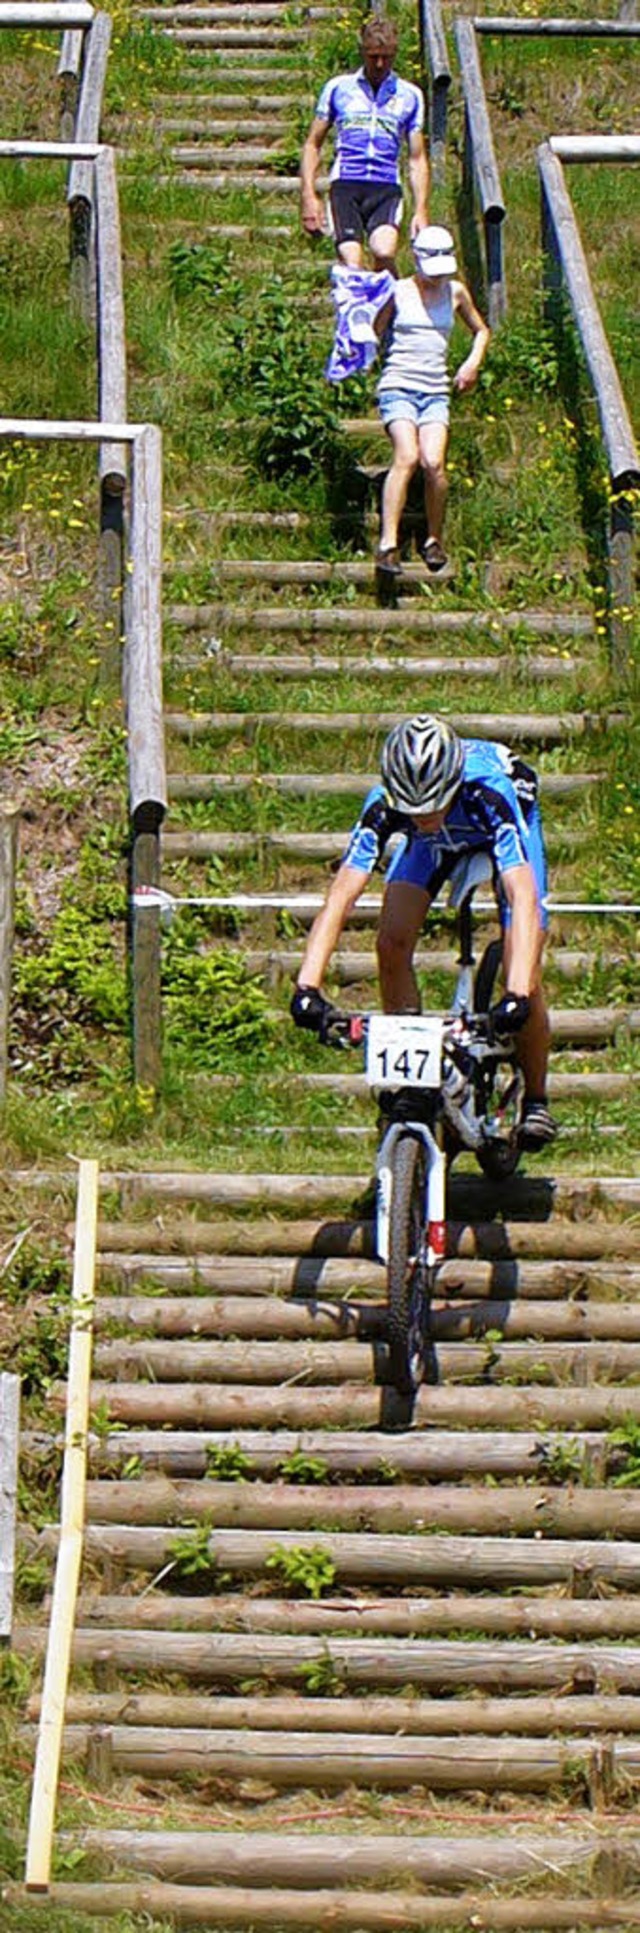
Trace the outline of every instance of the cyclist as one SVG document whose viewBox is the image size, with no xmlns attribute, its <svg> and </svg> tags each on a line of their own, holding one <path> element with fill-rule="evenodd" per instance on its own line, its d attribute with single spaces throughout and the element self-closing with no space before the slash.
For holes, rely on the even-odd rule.
<svg viewBox="0 0 640 1933">
<path fill-rule="evenodd" d="M 328 81 L 321 92 L 301 158 L 301 207 L 303 228 L 311 235 L 323 234 L 326 220 L 315 186 L 322 147 L 331 126 L 336 131 L 336 150 L 330 178 L 329 202 L 332 233 L 340 261 L 349 268 L 363 267 L 363 237 L 367 238 L 377 268 L 391 268 L 397 250 L 402 209 L 399 157 L 403 140 L 407 141 L 409 175 L 414 204 L 411 231 L 412 235 L 428 223 L 429 170 L 423 135 L 424 106 L 421 91 L 392 72 L 398 37 L 393 23 L 374 13 L 364 24 L 359 39 L 363 65 L 356 73 L 339 75 Z"/>
<path fill-rule="evenodd" d="M 346 920 L 393 837 L 400 837 L 388 867 L 377 942 L 381 996 L 386 1012 L 419 1012 L 420 1002 L 412 955 L 430 906 L 463 854 L 484 851 L 491 859 L 502 927 L 505 994 L 492 1010 L 496 1034 L 516 1035 L 525 1082 L 523 1145 L 534 1152 L 551 1141 L 557 1131 L 545 1095 L 550 1027 L 541 985 L 541 964 L 546 925 L 546 865 L 535 772 L 501 743 L 461 738 L 446 720 L 423 714 L 399 722 L 387 737 L 382 751 L 381 780 L 369 793 L 323 905 L 311 929 L 290 1008 L 295 1024 L 323 1036 L 332 1007 L 321 991 L 324 975 Z"/>
</svg>

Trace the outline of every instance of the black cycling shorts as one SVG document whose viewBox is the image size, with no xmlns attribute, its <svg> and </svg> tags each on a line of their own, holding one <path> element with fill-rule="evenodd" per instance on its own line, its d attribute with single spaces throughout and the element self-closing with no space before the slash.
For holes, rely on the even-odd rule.
<svg viewBox="0 0 640 1933">
<path fill-rule="evenodd" d="M 361 241 L 364 234 L 368 237 L 378 227 L 388 225 L 399 229 L 402 214 L 402 194 L 399 188 L 390 183 L 374 183 L 364 180 L 339 180 L 330 183 L 329 202 L 332 232 L 336 244 L 349 241 Z"/>
</svg>

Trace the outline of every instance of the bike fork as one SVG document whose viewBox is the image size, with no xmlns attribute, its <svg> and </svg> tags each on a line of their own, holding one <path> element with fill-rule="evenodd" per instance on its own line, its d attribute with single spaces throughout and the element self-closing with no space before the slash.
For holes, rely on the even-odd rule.
<svg viewBox="0 0 640 1933">
<path fill-rule="evenodd" d="M 389 1227 L 393 1166 L 393 1150 L 398 1139 L 408 1133 L 422 1140 L 426 1154 L 425 1191 L 423 1213 L 423 1234 L 421 1246 L 421 1261 L 428 1272 L 436 1268 L 446 1256 L 446 1156 L 437 1138 L 425 1122 L 392 1123 L 386 1132 L 378 1154 L 377 1167 L 375 1243 L 378 1261 L 387 1264 L 389 1257 Z"/>
</svg>

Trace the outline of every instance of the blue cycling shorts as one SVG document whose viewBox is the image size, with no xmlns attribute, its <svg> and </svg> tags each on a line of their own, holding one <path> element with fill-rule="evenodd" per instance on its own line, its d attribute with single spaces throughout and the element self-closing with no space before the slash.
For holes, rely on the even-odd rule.
<svg viewBox="0 0 640 1933">
<path fill-rule="evenodd" d="M 387 869 L 386 883 L 399 882 L 415 885 L 426 891 L 432 902 L 455 870 L 464 847 L 453 848 L 443 843 L 438 837 L 415 835 L 407 847 L 402 843 Z M 546 930 L 550 921 L 546 903 L 548 886 L 546 857 L 539 808 L 534 804 L 527 822 L 527 841 L 526 858 L 531 865 L 535 879 L 541 927 Z M 511 926 L 511 909 L 501 884 L 500 875 L 496 873 L 495 884 L 501 927 L 505 930 Z"/>
</svg>

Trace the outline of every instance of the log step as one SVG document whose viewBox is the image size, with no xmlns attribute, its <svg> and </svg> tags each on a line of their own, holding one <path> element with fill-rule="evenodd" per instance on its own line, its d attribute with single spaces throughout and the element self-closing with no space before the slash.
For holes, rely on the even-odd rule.
<svg viewBox="0 0 640 1933">
<path fill-rule="evenodd" d="M 415 1893 L 338 1890 L 306 1891 L 263 1886 L 259 1888 L 144 1881 L 140 1882 L 52 1882 L 46 1897 L 61 1912 L 107 1916 L 150 1915 L 174 1926 L 198 1926 L 230 1929 L 279 1926 L 308 1929 L 323 1933 L 325 1928 L 344 1933 L 360 1933 L 364 1924 L 373 1933 L 393 1933 L 398 1924 L 411 1929 L 451 1928 L 452 1897 L 419 1897 Z M 481 1926 L 491 1933 L 557 1933 L 557 1929 L 595 1928 L 601 1933 L 608 1928 L 630 1929 L 640 1925 L 640 1909 L 625 1897 L 588 1899 L 583 1895 L 551 1895 L 496 1900 L 495 1892 L 458 1893 L 453 1906 L 458 1927 Z M 637 1870 L 630 1860 L 620 1861 L 617 1841 L 612 1850 L 607 1841 L 602 1853 L 603 1873 L 615 1861 L 616 1883 L 624 1884 L 624 1874 Z M 9 1906 L 33 1905 L 33 1896 L 14 1883 L 5 1889 Z M 494 1870 L 491 1858 L 482 1870 L 480 1886 Z M 547 1865 L 551 1868 L 551 1839 L 547 1839 Z M 555 1879 L 558 1871 L 557 1859 L 552 1868 Z"/>
<path fill-rule="evenodd" d="M 238 116 L 251 111 L 252 115 L 285 115 L 299 106 L 300 98 L 297 93 L 278 94 L 254 92 L 217 93 L 213 89 L 207 92 L 197 92 L 173 93 L 163 106 L 173 112 L 184 110 L 210 110 L 212 114 L 225 114 L 229 116 L 229 124 L 232 129 Z M 258 513 L 270 523 L 281 513 Z M 221 513 L 230 520 L 236 513 L 230 511 Z M 194 516 L 194 510 L 190 507 L 190 515 Z"/>
<path fill-rule="evenodd" d="M 165 1386 L 160 1394 L 143 1383 L 126 1387 L 116 1384 L 98 1386 L 91 1400 L 104 1400 L 112 1426 L 131 1425 L 210 1429 L 234 1433 L 243 1428 L 380 1428 L 380 1392 L 375 1387 L 342 1383 L 338 1387 L 283 1388 L 209 1384 L 205 1386 Z M 517 1428 L 531 1429 L 606 1430 L 640 1419 L 640 1389 L 635 1382 L 619 1388 L 606 1383 L 583 1387 L 580 1382 L 553 1387 L 538 1383 L 515 1386 L 505 1383 L 458 1384 L 419 1392 L 415 1415 L 416 1426 L 467 1427 L 482 1430 Z M 62 1410 L 61 1392 L 54 1387 L 50 1406 L 55 1414 Z"/>
<path fill-rule="evenodd" d="M 131 1724 L 101 1728 L 114 1772 L 175 1779 L 195 1774 L 227 1779 L 262 1778 L 279 1790 L 298 1786 L 331 1791 L 356 1783 L 363 1789 L 397 1790 L 420 1784 L 434 1791 L 539 1791 L 566 1783 L 575 1786 L 576 1777 L 589 1781 L 597 1748 L 595 1739 L 503 1739 L 475 1737 L 464 1745 L 457 1735 L 429 1740 L 407 1736 L 394 1740 L 337 1733 L 332 1736 L 291 1732 L 279 1750 L 276 1733 L 147 1728 Z M 633 1789 L 640 1777 L 640 1742 L 614 1740 L 607 1745 L 612 1791 Z M 74 1761 L 87 1754 L 91 1728 L 66 1725 L 63 1734 L 63 1752 Z"/>
<path fill-rule="evenodd" d="M 188 4 L 182 5 L 142 6 L 136 8 L 136 18 L 164 26 L 183 26 L 208 25 L 221 27 L 237 25 L 251 27 L 274 23 L 274 41 L 278 40 L 279 32 L 278 23 L 285 10 L 283 6 L 270 0 L 236 0 L 230 5 L 211 4 L 207 5 Z M 313 6 L 305 9 L 307 19 L 312 22 L 333 17 L 329 7 Z M 301 40 L 304 35 L 300 34 L 296 37 Z"/>
<path fill-rule="evenodd" d="M 213 625 L 244 624 L 248 631 L 291 631 L 295 633 L 338 631 L 372 631 L 383 636 L 408 629 L 413 634 L 454 634 L 463 630 L 498 637 L 503 633 L 528 632 L 535 636 L 555 638 L 574 638 L 594 635 L 594 621 L 589 613 L 536 609 L 481 611 L 474 609 L 451 611 L 420 609 L 409 614 L 392 610 L 377 611 L 365 606 L 324 606 L 302 610 L 206 603 L 190 604 L 176 603 L 169 605 L 166 615 L 171 623 L 194 630 L 206 630 Z"/>
<path fill-rule="evenodd" d="M 536 1259 L 560 1265 L 565 1257 L 570 1263 L 597 1263 L 607 1259 L 615 1265 L 640 1262 L 640 1228 L 632 1221 L 625 1225 L 598 1220 L 478 1222 L 471 1227 L 466 1219 L 446 1223 L 448 1256 L 462 1262 L 476 1258 L 511 1270 L 510 1282 L 514 1283 L 516 1266 L 522 1260 Z M 221 1255 L 256 1258 L 272 1255 L 275 1232 L 272 1217 L 250 1221 L 228 1220 L 181 1222 L 166 1230 L 153 1222 L 99 1223 L 99 1245 L 116 1253 L 143 1246 L 148 1255 L 197 1257 L 200 1262 Z M 308 1291 L 314 1280 L 325 1285 L 324 1263 L 328 1258 L 373 1259 L 373 1225 L 367 1217 L 356 1219 L 347 1215 L 343 1219 L 282 1221 L 276 1234 L 281 1257 L 295 1256 L 301 1287 Z M 306 1275 L 301 1270 L 305 1256 L 308 1264 Z"/>
<path fill-rule="evenodd" d="M 316 1531 L 320 1537 L 327 1521 L 333 1531 L 357 1531 L 365 1527 L 372 1536 L 436 1531 L 457 1536 L 527 1537 L 538 1531 L 544 1538 L 603 1537 L 608 1533 L 640 1541 L 640 1498 L 629 1490 L 571 1484 L 561 1487 L 505 1482 L 490 1489 L 470 1483 L 384 1483 L 380 1485 L 298 1484 L 283 1479 L 221 1482 L 204 1477 L 193 1480 L 146 1474 L 141 1478 L 91 1479 L 87 1489 L 87 1506 L 92 1525 L 149 1527 L 155 1535 L 161 1527 L 214 1523 L 217 1530 Z"/>
<path fill-rule="evenodd" d="M 146 1470 L 162 1470 L 167 1476 L 204 1476 L 216 1461 L 221 1465 L 235 1459 L 245 1475 L 290 1476 L 296 1464 L 311 1476 L 311 1466 L 316 1466 L 318 1482 L 339 1477 L 360 1481 L 366 1475 L 388 1483 L 391 1475 L 440 1482 L 461 1476 L 530 1477 L 553 1479 L 554 1469 L 562 1480 L 599 1479 L 620 1467 L 620 1454 L 599 1432 L 574 1432 L 569 1439 L 558 1432 L 434 1430 L 398 1435 L 391 1446 L 384 1432 L 369 1432 L 366 1436 L 347 1431 L 237 1431 L 231 1444 L 223 1432 L 125 1430 L 103 1438 L 92 1437 L 90 1455 L 92 1474 L 118 1473 L 134 1459 Z M 22 1432 L 25 1451 L 44 1457 L 51 1453 L 51 1438 L 29 1441 Z"/>
<path fill-rule="evenodd" d="M 253 195 L 268 195 L 274 198 L 285 198 L 299 195 L 299 177 L 260 173 L 256 171 L 245 171 L 229 166 L 228 172 L 208 173 L 202 168 L 176 172 L 171 176 L 159 177 L 159 186 L 174 185 L 178 187 L 225 194 L 228 190 L 241 189 Z"/>
<path fill-rule="evenodd" d="M 447 679 L 454 682 L 483 679 L 512 680 L 514 673 L 514 659 L 508 655 L 479 658 L 444 656 L 385 656 L 377 652 L 373 655 L 330 657 L 315 652 L 306 656 L 266 652 L 260 655 L 223 648 L 217 639 L 214 645 L 197 656 L 182 652 L 173 659 L 173 668 L 179 672 L 196 670 L 204 672 L 215 667 L 216 675 L 224 672 L 242 678 L 294 679 L 308 685 L 310 679 L 344 677 L 401 680 Z M 522 662 L 526 677 L 553 682 L 573 679 L 579 664 L 575 659 L 533 656 Z M 302 638 L 306 628 L 301 617 L 297 634 Z M 357 625 L 366 633 L 376 626 Z"/>
<path fill-rule="evenodd" d="M 265 50 L 270 64 L 277 51 L 287 52 L 302 45 L 306 38 L 304 31 L 288 28 L 281 28 L 270 23 L 261 25 L 256 22 L 249 26 L 236 28 L 219 25 L 212 27 L 169 27 L 165 29 L 168 39 L 184 47 L 203 48 L 224 52 L 235 49 L 254 58 L 256 50 L 260 48 Z"/>
<path fill-rule="evenodd" d="M 287 136 L 287 121 L 267 114 L 244 121 L 239 116 L 225 121 L 213 118 L 204 120 L 189 118 L 184 114 L 154 122 L 155 131 L 162 137 L 169 135 L 181 135 L 189 139 L 224 137 L 231 133 L 235 137 L 255 137 L 257 132 L 262 139 L 270 138 L 275 145 L 284 143 Z M 242 103 L 243 112 L 247 112 L 247 102 Z"/>
<path fill-rule="evenodd" d="M 230 1831 L 145 1831 L 90 1827 L 77 1836 L 88 1853 L 112 1860 L 116 1867 L 179 1876 L 181 1885 L 57 1882 L 48 1896 L 53 1905 L 110 1915 L 131 1911 L 175 1918 L 182 1924 L 248 1926 L 255 1912 L 258 1924 L 381 1929 L 389 1933 L 399 1926 L 451 1928 L 452 1903 L 457 1925 L 481 1925 L 488 1929 L 563 1928 L 640 1925 L 640 1908 L 631 1896 L 614 1903 L 592 1894 L 598 1860 L 609 1872 L 615 1859 L 619 1885 L 631 1891 L 639 1871 L 637 1825 L 623 1819 L 613 1824 L 557 1821 L 552 1834 L 511 1820 L 508 1833 L 487 1829 L 486 1820 L 472 1820 L 465 1833 L 427 1832 L 420 1837 L 385 1833 L 350 1835 L 324 1829 L 309 1834 L 252 1831 L 242 1838 Z M 589 1887 L 588 1896 L 534 1897 L 496 1899 L 494 1892 L 461 1896 L 460 1887 L 513 1886 L 518 1879 L 538 1882 L 545 1872 Z M 392 1893 L 352 1890 L 377 1881 Z M 397 1891 L 400 1880 L 411 1881 L 408 1893 Z M 483 1902 L 489 1913 L 478 1922 L 477 1911 Z M 273 1891 L 282 1885 L 293 1889 L 287 1893 Z M 336 1880 L 348 1890 L 336 1892 Z"/>
<path fill-rule="evenodd" d="M 277 1543 L 285 1551 L 320 1548 L 335 1567 L 338 1579 L 380 1585 L 402 1581 L 403 1585 L 460 1584 L 461 1577 L 470 1585 L 538 1586 L 571 1582 L 575 1575 L 587 1573 L 598 1587 L 640 1590 L 640 1547 L 637 1542 L 588 1539 L 423 1534 L 415 1536 L 295 1531 L 250 1531 L 226 1529 L 212 1532 L 207 1543 L 213 1566 L 244 1576 L 262 1576 Z M 84 1546 L 89 1562 L 115 1562 L 124 1568 L 155 1574 L 174 1559 L 175 1532 L 122 1524 L 115 1526 L 89 1525 Z M 44 1554 L 54 1548 L 58 1534 L 44 1529 L 36 1542 Z M 193 1541 L 196 1532 L 181 1530 L 181 1545 Z M 627 1396 L 627 1391 L 612 1391 L 612 1397 Z M 567 1392 L 582 1397 L 585 1391 Z"/>
<path fill-rule="evenodd" d="M 640 1652 L 638 1646 L 605 1642 L 577 1645 L 512 1638 L 507 1644 L 454 1638 L 423 1640 L 414 1636 L 387 1642 L 381 1637 L 366 1640 L 328 1635 L 328 1659 L 344 1687 L 381 1683 L 401 1689 L 418 1685 L 440 1700 L 444 1712 L 452 1695 L 477 1690 L 484 1696 L 537 1695 L 542 1691 L 583 1695 L 636 1696 L 640 1688 Z M 322 1663 L 325 1652 L 321 1636 L 222 1632 L 158 1629 L 137 1630 L 126 1625 L 121 1629 L 75 1629 L 73 1663 L 83 1669 L 98 1662 L 123 1672 L 181 1672 L 187 1680 L 227 1684 L 258 1675 L 271 1683 L 302 1685 L 301 1673 Z M 45 1633 L 24 1626 L 17 1636 L 21 1656 L 39 1656 Z M 135 1600 L 121 1600 L 135 1617 Z M 450 1715 L 450 1730 L 455 1732 L 455 1717 Z"/>
<path fill-rule="evenodd" d="M 101 1187 L 104 1193 L 117 1189 L 128 1202 L 153 1195 L 162 1200 L 220 1203 L 244 1208 L 266 1202 L 274 1209 L 325 1203 L 346 1207 L 370 1189 L 371 1174 L 290 1174 L 266 1173 L 229 1174 L 213 1170 L 151 1168 L 102 1170 Z M 491 1206 L 492 1213 L 523 1218 L 530 1212 L 548 1224 L 551 1216 L 599 1213 L 605 1205 L 625 1211 L 640 1207 L 640 1176 L 562 1175 L 553 1179 L 520 1172 L 499 1188 L 479 1175 L 453 1172 L 448 1197 L 449 1214 L 453 1222 L 458 1214 L 477 1218 Z M 640 1229 L 632 1225 L 614 1229 L 608 1224 L 591 1224 L 589 1229 L 572 1231 L 576 1234 L 612 1235 L 617 1242 L 630 1238 L 640 1246 Z M 504 1244 L 505 1232 L 502 1228 L 495 1231 Z M 238 1239 L 242 1240 L 243 1228 L 238 1227 Z"/>
<path fill-rule="evenodd" d="M 460 1636 L 467 1630 L 499 1638 L 554 1639 L 640 1639 L 640 1596 L 611 1595 L 604 1599 L 556 1595 L 502 1596 L 450 1591 L 446 1596 L 378 1597 L 365 1594 L 324 1597 L 321 1601 L 280 1599 L 252 1591 L 251 1595 L 182 1596 L 171 1599 L 171 1630 L 231 1631 L 308 1633 L 322 1639 L 330 1634 L 390 1637 Z M 78 1626 L 95 1626 L 98 1632 L 118 1627 L 158 1631 L 166 1628 L 167 1604 L 162 1594 L 131 1597 L 106 1594 L 78 1599 Z M 43 1649 L 45 1633 L 34 1631 L 24 1640 L 35 1656 Z M 23 1634 L 18 1626 L 15 1642 L 20 1649 Z"/>
<path fill-rule="evenodd" d="M 109 1693 L 70 1692 L 64 1710 L 68 1727 L 132 1725 L 137 1728 L 249 1731 L 366 1734 L 435 1738 L 494 1737 L 511 1734 L 548 1739 L 552 1734 L 640 1734 L 640 1696 L 592 1695 L 514 1698 L 452 1698 L 411 1699 L 370 1696 L 366 1698 L 283 1696 L 257 1697 L 141 1692 L 126 1689 Z M 34 1695 L 30 1700 L 26 1715 L 31 1722 L 40 1719 L 41 1699 Z"/>
<path fill-rule="evenodd" d="M 267 1393 L 269 1388 L 294 1379 L 309 1389 L 370 1382 L 373 1370 L 371 1349 L 359 1342 L 252 1342 L 250 1349 L 246 1343 L 175 1341 L 168 1352 L 162 1341 L 130 1344 L 99 1344 L 96 1353 L 97 1378 L 92 1390 L 93 1404 L 105 1403 L 123 1419 L 161 1414 L 169 1422 L 188 1400 L 190 1385 L 234 1385 Z M 613 1382 L 640 1378 L 640 1343 L 517 1341 L 440 1343 L 438 1338 L 438 1364 L 442 1379 L 500 1382 L 511 1377 L 525 1382 L 600 1380 Z"/>
<path fill-rule="evenodd" d="M 229 794 L 242 793 L 256 789 L 286 797 L 356 797 L 365 793 L 379 781 L 379 773 L 309 772 L 240 772 L 214 771 L 209 774 L 170 774 L 170 796 L 175 799 L 209 798 L 220 792 Z M 540 773 L 540 789 L 543 797 L 554 799 L 570 797 L 585 791 L 589 793 L 603 781 L 605 774 L 595 771 L 557 772 Z"/>
<path fill-rule="evenodd" d="M 254 1295 L 181 1296 L 97 1297 L 94 1320 L 98 1337 L 106 1327 L 112 1337 L 114 1324 L 121 1325 L 133 1349 L 136 1332 L 159 1338 L 200 1337 L 245 1339 L 304 1338 L 335 1338 L 337 1332 L 356 1334 L 359 1308 L 347 1300 L 317 1304 L 313 1295 L 306 1301 L 297 1288 L 294 1300 Z M 520 1305 L 508 1295 L 499 1299 L 484 1297 L 461 1306 L 438 1298 L 432 1306 L 433 1333 L 437 1340 L 500 1331 L 507 1338 L 639 1341 L 640 1337 L 640 1303 L 601 1302 L 526 1300 Z M 119 1344 L 100 1342 L 95 1360 L 102 1369 L 118 1357 Z M 384 1272 L 380 1267 L 376 1287 L 377 1297 L 384 1297 Z M 354 1284 L 350 1295 L 358 1296 Z"/>
<path fill-rule="evenodd" d="M 210 736 L 240 735 L 251 743 L 256 734 L 269 730 L 322 735 L 385 735 L 397 724 L 397 712 L 366 711 L 346 712 L 335 711 L 283 713 L 279 710 L 252 712 L 193 712 L 165 709 L 164 718 L 166 729 L 191 743 Z M 567 712 L 562 714 L 497 712 L 483 713 L 454 711 L 448 714 L 449 722 L 461 735 L 501 742 L 546 745 L 559 745 L 590 733 L 603 733 L 621 722 L 621 714 Z"/>
<path fill-rule="evenodd" d="M 405 1689 L 414 1685 L 445 1701 L 452 1695 L 476 1690 L 485 1695 L 539 1695 L 542 1691 L 636 1696 L 640 1688 L 640 1647 L 627 1643 L 596 1642 L 559 1645 L 538 1636 L 524 1640 L 510 1637 L 509 1642 L 411 1636 L 400 1638 L 339 1636 L 328 1633 L 328 1659 L 345 1688 L 381 1684 Z M 127 1624 L 110 1630 L 75 1628 L 73 1663 L 83 1669 L 100 1660 L 120 1671 L 159 1673 L 179 1671 L 187 1680 L 227 1684 L 252 1676 L 304 1688 L 300 1674 L 324 1660 L 324 1635 L 303 1635 L 289 1631 L 264 1635 L 255 1627 L 244 1632 L 159 1628 L 137 1630 Z M 39 1656 L 45 1635 L 39 1628 L 22 1627 L 17 1636 L 21 1656 Z M 134 1623 L 138 1601 L 120 1599 Z M 164 1598 L 164 1614 L 173 1616 L 173 1600 Z M 535 1618 L 536 1606 L 528 1606 L 529 1620 Z"/>
<path fill-rule="evenodd" d="M 131 1252 L 103 1251 L 97 1255 L 102 1288 L 126 1289 L 151 1277 L 153 1300 L 161 1283 L 168 1290 L 208 1290 L 252 1297 L 263 1294 L 296 1295 L 312 1302 L 341 1295 L 363 1297 L 379 1291 L 382 1265 L 355 1257 L 344 1261 L 332 1257 L 234 1256 L 207 1253 L 205 1241 L 195 1253 L 174 1254 L 157 1250 L 136 1250 L 133 1240 L 126 1245 Z M 620 1261 L 527 1261 L 505 1258 L 491 1261 L 451 1260 L 443 1262 L 438 1283 L 451 1304 L 459 1295 L 516 1297 L 520 1300 L 576 1301 L 584 1308 L 593 1294 L 619 1298 L 633 1298 L 640 1293 L 640 1268 Z"/>
<path fill-rule="evenodd" d="M 547 975 L 550 968 L 560 979 L 572 981 L 591 975 L 598 961 L 609 971 L 616 972 L 626 957 L 622 951 L 597 953 L 564 946 L 554 947 L 551 941 L 544 958 Z M 262 975 L 274 982 L 297 974 L 301 950 L 276 946 L 243 950 L 247 973 Z M 356 952 L 347 938 L 332 956 L 331 978 L 342 986 L 377 978 L 377 963 L 373 946 L 369 950 Z M 446 949 L 435 946 L 431 947 L 419 946 L 414 953 L 414 963 L 418 972 L 447 973 L 454 974 L 458 957 L 453 948 Z M 588 1080 L 604 1078 L 588 1076 Z"/>
<path fill-rule="evenodd" d="M 351 828 L 335 833 L 273 831 L 245 832 L 193 831 L 170 816 L 167 830 L 162 833 L 162 850 L 168 862 L 178 858 L 220 856 L 236 860 L 249 855 L 324 864 L 343 857 Z M 586 848 L 593 850 L 594 825 L 564 825 L 552 827 L 545 840 L 547 853 L 554 862 L 556 891 L 560 866 L 564 863 L 564 872 Z M 187 776 L 170 774 L 168 782 L 170 799 L 179 804 L 214 798 L 219 790 L 231 791 L 232 787 L 218 788 L 207 778 L 200 775 Z M 260 777 L 257 773 L 246 789 L 248 800 L 255 800 L 256 792 L 262 791 Z"/>
<path fill-rule="evenodd" d="M 214 147 L 207 147 L 203 144 L 177 147 L 171 151 L 171 158 L 180 166 L 196 170 L 204 170 L 215 167 L 219 169 L 235 171 L 238 163 L 243 164 L 250 168 L 259 168 L 267 163 L 273 163 L 277 157 L 274 143 L 249 146 L 227 147 L 221 142 Z"/>
</svg>

